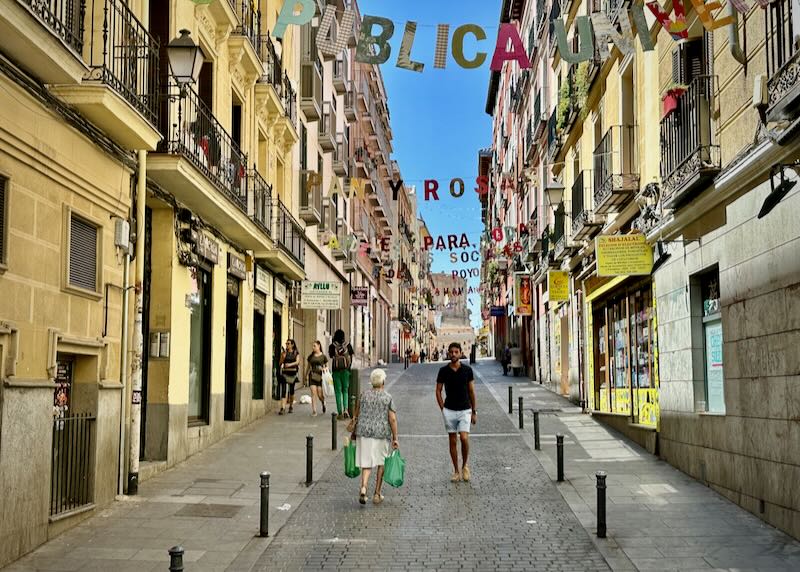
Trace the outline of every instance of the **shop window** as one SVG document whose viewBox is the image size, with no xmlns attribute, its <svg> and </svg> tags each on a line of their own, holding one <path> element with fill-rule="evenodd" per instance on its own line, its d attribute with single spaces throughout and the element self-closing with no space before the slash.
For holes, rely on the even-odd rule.
<svg viewBox="0 0 800 572">
<path fill-rule="evenodd" d="M 693 340 L 694 353 L 693 362 L 695 369 L 695 408 L 697 412 L 725 413 L 723 351 L 723 340 L 720 297 L 720 283 L 718 267 L 715 267 L 692 278 L 691 282 L 692 306 L 692 325 L 693 337 L 698 338 Z"/>
<path fill-rule="evenodd" d="M 68 281 L 69 286 L 76 287 L 94 292 L 99 292 L 99 267 L 98 263 L 99 227 L 83 218 L 72 213 L 70 217 L 69 238 Z"/>
<path fill-rule="evenodd" d="M 209 423 L 211 334 L 212 330 L 211 317 L 211 305 L 212 283 L 211 273 L 203 268 L 197 268 L 193 273 L 194 290 L 197 294 L 193 298 L 191 310 L 188 403 L 188 420 L 190 425 Z"/>
<path fill-rule="evenodd" d="M 7 200 L 8 178 L 0 176 L 0 265 L 4 265 L 6 262 L 7 226 Z"/>
</svg>

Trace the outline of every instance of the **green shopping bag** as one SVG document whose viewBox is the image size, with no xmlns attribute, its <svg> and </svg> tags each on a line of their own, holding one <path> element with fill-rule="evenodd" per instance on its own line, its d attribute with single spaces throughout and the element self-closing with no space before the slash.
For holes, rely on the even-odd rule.
<svg viewBox="0 0 800 572">
<path fill-rule="evenodd" d="M 384 470 L 383 481 L 388 484 L 394 487 L 400 487 L 404 481 L 404 473 L 405 461 L 398 450 L 394 450 L 384 461 Z"/>
<path fill-rule="evenodd" d="M 354 478 L 359 476 L 361 471 L 360 470 L 356 463 L 356 445 L 355 441 L 351 440 L 345 444 L 344 451 L 344 461 L 345 475 L 350 478 Z"/>
</svg>

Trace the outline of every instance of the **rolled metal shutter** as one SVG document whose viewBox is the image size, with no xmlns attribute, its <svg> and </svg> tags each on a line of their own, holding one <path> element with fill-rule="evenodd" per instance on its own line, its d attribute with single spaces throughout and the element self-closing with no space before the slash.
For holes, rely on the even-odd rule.
<svg viewBox="0 0 800 572">
<path fill-rule="evenodd" d="M 69 280 L 70 284 L 93 291 L 97 291 L 97 227 L 77 217 L 72 215 L 70 233 L 70 257 Z"/>
</svg>

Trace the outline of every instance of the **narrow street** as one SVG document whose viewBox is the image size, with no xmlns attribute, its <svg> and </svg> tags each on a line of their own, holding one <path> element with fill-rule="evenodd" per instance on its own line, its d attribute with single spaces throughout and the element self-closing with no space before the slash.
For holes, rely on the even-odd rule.
<svg viewBox="0 0 800 572">
<path fill-rule="evenodd" d="M 379 506 L 357 504 L 358 480 L 345 478 L 340 461 L 333 463 L 258 561 L 255 570 L 295 570 L 312 569 L 345 570 L 608 570 L 607 565 L 572 511 L 483 380 L 476 382 L 479 416 L 471 437 L 472 482 L 452 484 L 449 480 L 452 470 L 447 448 L 447 439 L 434 397 L 436 373 L 444 363 L 414 365 L 389 389 L 398 410 L 401 450 L 407 462 L 404 486 L 396 490 L 385 485 L 385 502 Z"/>
</svg>

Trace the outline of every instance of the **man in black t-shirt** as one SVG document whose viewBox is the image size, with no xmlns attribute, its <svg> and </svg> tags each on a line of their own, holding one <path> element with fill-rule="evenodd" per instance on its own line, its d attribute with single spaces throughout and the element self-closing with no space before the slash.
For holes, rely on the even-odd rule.
<svg viewBox="0 0 800 572">
<path fill-rule="evenodd" d="M 441 368 L 437 378 L 436 399 L 444 418 L 445 428 L 448 434 L 450 454 L 454 469 L 450 482 L 469 481 L 471 477 L 468 465 L 470 424 L 476 424 L 477 416 L 473 371 L 470 367 L 461 363 L 462 351 L 459 343 L 453 341 L 448 348 L 449 364 Z M 457 437 L 460 438 L 462 458 L 461 468 L 459 468 L 457 445 Z M 443 400 L 442 393 L 443 388 L 446 396 Z"/>
</svg>

